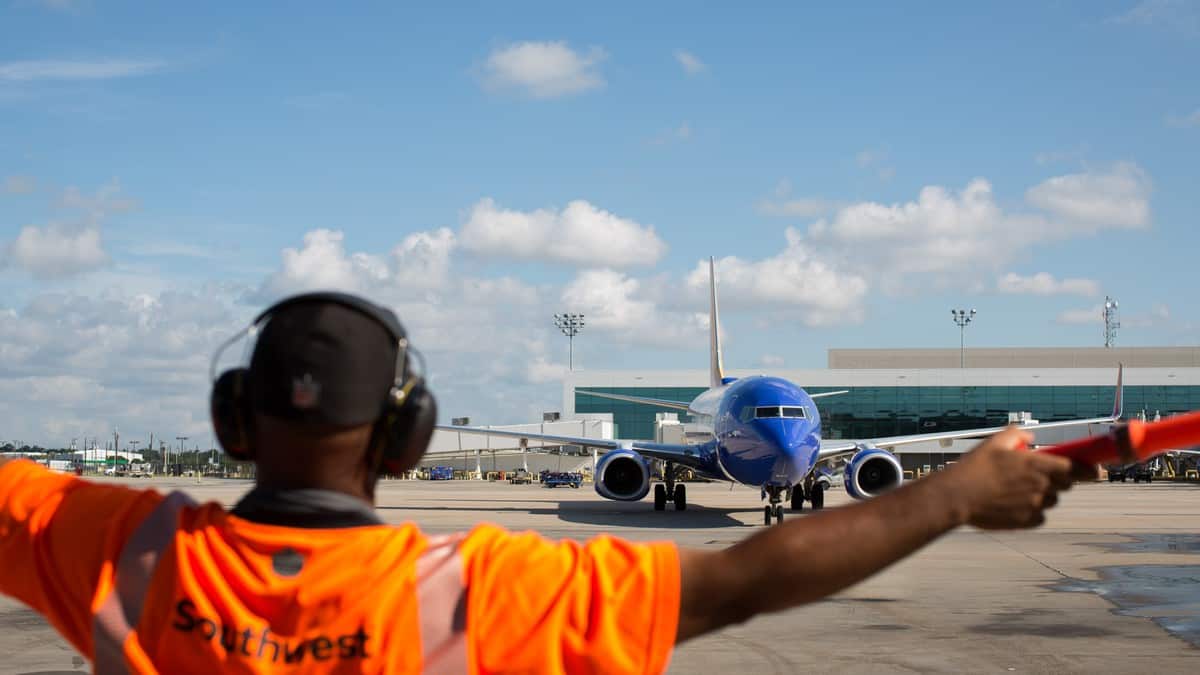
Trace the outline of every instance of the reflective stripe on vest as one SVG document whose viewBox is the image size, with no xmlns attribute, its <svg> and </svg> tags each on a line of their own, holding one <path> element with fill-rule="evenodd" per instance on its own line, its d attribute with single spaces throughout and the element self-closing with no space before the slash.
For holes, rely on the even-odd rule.
<svg viewBox="0 0 1200 675">
<path fill-rule="evenodd" d="M 142 522 L 131 536 L 119 555 L 115 571 L 114 586 L 93 619 L 94 659 L 95 675 L 122 675 L 128 672 L 124 651 L 124 644 L 138 622 L 142 611 L 142 604 L 161 554 L 172 541 L 177 527 L 178 515 L 182 508 L 196 505 L 185 493 L 171 492 Z"/>
<path fill-rule="evenodd" d="M 458 547 L 464 534 L 429 537 L 427 550 L 419 557 L 416 565 L 419 626 L 423 658 L 423 673 L 445 675 L 467 672 L 468 664 L 465 634 L 466 628 L 467 590 L 464 581 L 463 563 Z"/>
<path fill-rule="evenodd" d="M 123 646 L 138 623 L 147 591 L 161 555 L 172 542 L 177 528 L 179 512 L 185 507 L 195 506 L 195 502 L 183 492 L 172 492 L 141 523 L 130 538 L 119 556 L 115 572 L 114 587 L 94 616 L 93 626 L 95 675 L 125 675 L 129 674 Z M 419 626 L 423 660 L 423 672 L 438 675 L 467 673 L 468 663 L 465 634 L 466 628 L 467 590 L 464 580 L 463 562 L 458 547 L 465 534 L 429 537 L 427 547 L 416 563 Z"/>
</svg>

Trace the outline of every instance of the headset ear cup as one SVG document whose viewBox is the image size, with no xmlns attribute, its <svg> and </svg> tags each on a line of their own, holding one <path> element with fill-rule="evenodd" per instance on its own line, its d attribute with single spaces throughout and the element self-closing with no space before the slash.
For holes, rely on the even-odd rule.
<svg viewBox="0 0 1200 675">
<path fill-rule="evenodd" d="M 210 412 L 216 438 L 226 453 L 235 460 L 244 461 L 252 458 L 250 443 L 250 428 L 251 420 L 249 398 L 245 389 L 248 381 L 248 370 L 244 368 L 234 368 L 223 373 L 214 383 L 210 398 Z"/>
<path fill-rule="evenodd" d="M 383 467 L 387 473 L 398 474 L 415 466 L 427 450 L 436 423 L 437 413 L 436 398 L 419 382 L 409 393 L 404 402 L 399 408 L 385 418 L 383 463 Z"/>
</svg>

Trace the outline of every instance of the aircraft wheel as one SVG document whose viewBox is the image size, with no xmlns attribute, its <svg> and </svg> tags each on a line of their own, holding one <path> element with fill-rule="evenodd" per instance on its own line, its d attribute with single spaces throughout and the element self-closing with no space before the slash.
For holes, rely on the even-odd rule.
<svg viewBox="0 0 1200 675">
<path fill-rule="evenodd" d="M 654 509 L 657 511 L 661 511 L 665 510 L 667 499 L 666 490 L 663 484 L 660 483 L 655 485 L 654 496 Z"/>
<path fill-rule="evenodd" d="M 685 486 L 682 484 L 677 484 L 674 489 L 673 499 L 676 511 L 681 511 L 686 509 L 686 495 Z"/>
<path fill-rule="evenodd" d="M 774 506 L 774 516 L 777 524 L 783 522 L 783 508 L 781 504 L 779 504 Z"/>
<path fill-rule="evenodd" d="M 1108 482 L 1112 483 L 1116 480 L 1115 476 L 1111 475 L 1109 475 L 1108 478 Z"/>
<path fill-rule="evenodd" d="M 1121 479 L 1120 479 L 1122 483 L 1125 483 L 1127 480 L 1127 478 L 1123 476 L 1122 475 Z"/>
<path fill-rule="evenodd" d="M 1149 483 L 1151 483 L 1153 479 L 1153 477 L 1151 476 L 1147 476 L 1146 478 L 1146 482 Z"/>
<path fill-rule="evenodd" d="M 772 523 L 773 508 L 769 505 L 764 506 L 764 524 L 769 527 Z"/>
<path fill-rule="evenodd" d="M 791 506 L 791 510 L 799 512 L 803 510 L 804 496 L 804 492 L 802 486 L 797 485 L 792 488 Z"/>
<path fill-rule="evenodd" d="M 824 498 L 825 486 L 820 483 L 815 483 L 812 488 L 810 498 L 813 511 L 823 509 L 824 503 Z"/>
</svg>

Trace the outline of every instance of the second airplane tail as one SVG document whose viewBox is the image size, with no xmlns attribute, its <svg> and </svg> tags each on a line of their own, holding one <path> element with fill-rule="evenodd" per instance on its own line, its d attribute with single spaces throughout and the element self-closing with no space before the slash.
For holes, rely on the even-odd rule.
<svg viewBox="0 0 1200 675">
<path fill-rule="evenodd" d="M 715 270 L 715 259 L 710 256 L 710 387 L 715 388 L 722 386 L 724 378 L 722 354 L 720 340 L 719 318 L 717 294 L 717 284 Z"/>
</svg>

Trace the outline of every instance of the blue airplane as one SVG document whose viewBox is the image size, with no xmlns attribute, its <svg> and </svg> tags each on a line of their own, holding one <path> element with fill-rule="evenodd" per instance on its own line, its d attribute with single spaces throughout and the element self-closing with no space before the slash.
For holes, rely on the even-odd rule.
<svg viewBox="0 0 1200 675">
<path fill-rule="evenodd" d="M 868 499 L 902 484 L 904 470 L 891 448 L 913 443 L 984 437 L 1004 429 L 997 427 L 856 440 L 823 441 L 817 399 L 847 393 L 843 390 L 809 394 L 801 387 L 780 377 L 760 376 L 737 378 L 725 377 L 720 343 L 715 262 L 710 258 L 710 387 L 689 403 L 669 400 L 578 390 L 579 394 L 686 412 L 703 431 L 694 442 L 680 445 L 541 434 L 461 426 L 438 426 L 444 430 L 590 447 L 607 452 L 597 460 L 594 478 L 595 490 L 606 499 L 637 502 L 650 493 L 653 475 L 651 460 L 665 461 L 661 482 L 653 485 L 655 510 L 663 511 L 670 500 L 678 511 L 687 508 L 686 487 L 677 480 L 679 468 L 686 467 L 702 477 L 760 488 L 761 499 L 770 500 L 764 507 L 764 524 L 782 521 L 784 500 L 797 512 L 807 499 L 813 509 L 822 509 L 833 462 L 845 459 L 843 481 L 846 491 L 855 499 Z M 1114 407 L 1110 416 L 1024 425 L 1036 429 L 1112 423 L 1121 417 L 1122 369 L 1118 368 Z"/>
</svg>

